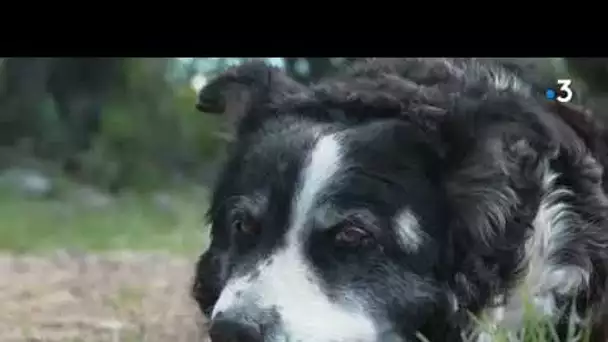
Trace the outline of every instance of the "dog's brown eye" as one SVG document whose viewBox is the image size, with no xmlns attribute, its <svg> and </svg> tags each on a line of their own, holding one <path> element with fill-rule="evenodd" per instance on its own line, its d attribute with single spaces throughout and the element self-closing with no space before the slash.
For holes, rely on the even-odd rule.
<svg viewBox="0 0 608 342">
<path fill-rule="evenodd" d="M 336 236 L 336 243 L 341 246 L 350 247 L 364 247 L 373 244 L 374 240 L 373 236 L 370 233 L 363 229 L 354 225 L 346 225 L 340 229 Z"/>
<path fill-rule="evenodd" d="M 235 232 L 243 234 L 255 235 L 259 233 L 260 229 L 256 221 L 251 218 L 247 217 L 238 217 L 233 220 L 232 224 L 232 228 Z"/>
</svg>

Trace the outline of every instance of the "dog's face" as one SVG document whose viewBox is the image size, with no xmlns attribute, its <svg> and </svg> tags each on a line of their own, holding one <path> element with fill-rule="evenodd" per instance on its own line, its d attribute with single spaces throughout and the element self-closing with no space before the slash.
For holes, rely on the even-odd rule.
<svg viewBox="0 0 608 342">
<path fill-rule="evenodd" d="M 233 159 L 213 200 L 213 238 L 222 260 L 221 278 L 225 282 L 212 314 L 214 320 L 228 319 L 261 327 L 265 341 L 366 341 L 389 340 L 392 334 L 403 335 L 403 328 L 416 329 L 435 308 L 442 292 L 435 273 L 445 228 L 441 190 L 435 184 L 432 152 L 421 133 L 402 123 L 387 121 L 351 128 L 295 120 L 291 122 L 271 122 L 259 132 L 250 136 Z"/>
<path fill-rule="evenodd" d="M 267 118 L 241 124 L 241 130 L 212 198 L 210 213 L 212 224 L 212 245 L 199 264 L 200 282 L 211 289 L 197 292 L 200 305 L 212 318 L 211 338 L 215 341 L 227 341 L 231 336 L 243 341 L 401 341 L 404 336 L 413 338 L 428 318 L 447 306 L 450 299 L 441 279 L 442 258 L 446 245 L 446 205 L 442 187 L 438 179 L 440 154 L 436 143 L 420 129 L 408 123 L 390 118 L 354 125 L 302 116 L 296 112 L 278 116 L 258 112 L 254 114 L 238 113 L 234 116 L 256 115 Z"/>
<path fill-rule="evenodd" d="M 211 341 L 299 341 L 303 342 L 356 341 L 414 341 L 418 332 L 428 337 L 441 328 L 463 300 L 479 307 L 488 299 L 474 300 L 492 287 L 475 277 L 497 277 L 514 272 L 516 262 L 478 259 L 468 257 L 497 245 L 516 260 L 523 251 L 519 250 L 538 204 L 536 196 L 541 184 L 541 150 L 550 151 L 549 134 L 538 121 L 519 124 L 512 117 L 522 114 L 524 106 L 498 95 L 495 104 L 454 115 L 485 114 L 475 121 L 483 130 L 470 129 L 451 122 L 447 131 L 429 122 L 442 114 L 428 105 L 412 110 L 391 106 L 391 91 L 408 94 L 408 89 L 395 88 L 393 77 L 385 79 L 392 88 L 379 86 L 376 94 L 354 87 L 351 94 L 342 94 L 340 81 L 329 94 L 345 98 L 342 108 L 334 109 L 330 100 L 314 94 L 275 71 L 254 63 L 220 79 L 241 92 L 253 88 L 233 116 L 238 123 L 236 139 L 212 197 L 209 214 L 212 225 L 212 244 L 199 261 L 194 294 L 202 310 L 211 317 Z M 200 110 L 218 106 L 207 97 L 201 96 Z M 422 120 L 404 120 L 398 116 L 405 111 Z M 499 128 L 486 124 L 494 120 L 505 120 Z M 464 259 L 454 261 L 454 250 Z M 453 135 L 461 127 L 462 137 Z M 292 105 L 285 98 L 304 105 Z M 507 217 L 517 211 L 525 214 Z M 515 193 L 527 194 L 524 200 Z"/>
</svg>

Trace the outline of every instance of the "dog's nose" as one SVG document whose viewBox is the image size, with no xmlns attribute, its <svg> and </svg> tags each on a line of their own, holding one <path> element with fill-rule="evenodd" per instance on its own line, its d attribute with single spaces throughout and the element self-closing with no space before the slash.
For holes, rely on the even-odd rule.
<svg viewBox="0 0 608 342">
<path fill-rule="evenodd" d="M 260 327 L 254 323 L 243 320 L 241 320 L 225 317 L 217 317 L 212 323 L 209 331 L 209 335 L 212 342 L 262 342 L 263 338 Z"/>
</svg>

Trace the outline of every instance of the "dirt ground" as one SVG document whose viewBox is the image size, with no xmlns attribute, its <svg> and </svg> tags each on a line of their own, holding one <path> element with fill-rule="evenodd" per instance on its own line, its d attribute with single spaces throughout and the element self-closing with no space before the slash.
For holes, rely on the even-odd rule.
<svg viewBox="0 0 608 342">
<path fill-rule="evenodd" d="M 110 255 L 77 254 L 61 252 L 46 256 L 16 255 L 0 254 L 0 342 L 31 341 L 143 342 L 170 341 L 174 342 L 207 341 L 203 333 L 205 329 L 204 320 L 197 311 L 189 295 L 193 260 L 160 254 L 115 253 Z"/>
</svg>

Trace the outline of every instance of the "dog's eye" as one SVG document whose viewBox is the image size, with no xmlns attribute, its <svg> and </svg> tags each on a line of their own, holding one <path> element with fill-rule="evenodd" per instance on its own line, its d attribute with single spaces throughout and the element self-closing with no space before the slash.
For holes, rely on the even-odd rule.
<svg viewBox="0 0 608 342">
<path fill-rule="evenodd" d="M 372 245 L 374 242 L 374 237 L 370 233 L 363 229 L 357 226 L 351 224 L 347 224 L 340 228 L 340 229 L 335 237 L 336 242 L 339 246 L 350 247 L 364 247 Z"/>
<path fill-rule="evenodd" d="M 260 232 L 260 227 L 255 220 L 251 217 L 247 215 L 240 215 L 233 218 L 232 223 L 232 230 L 237 233 L 241 234 L 256 235 Z"/>
</svg>

